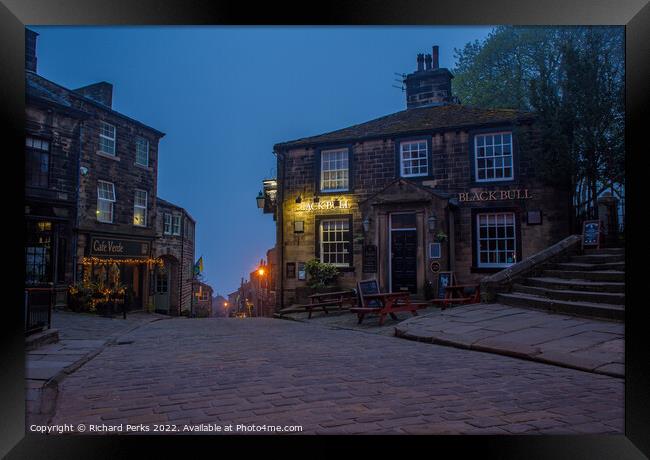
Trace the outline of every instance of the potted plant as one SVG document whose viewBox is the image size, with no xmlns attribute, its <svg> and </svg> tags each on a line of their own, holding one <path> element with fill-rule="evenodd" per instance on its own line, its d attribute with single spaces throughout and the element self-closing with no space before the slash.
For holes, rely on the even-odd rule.
<svg viewBox="0 0 650 460">
<path fill-rule="evenodd" d="M 324 263 L 317 259 L 312 259 L 307 262 L 305 267 L 307 275 L 308 275 L 307 286 L 315 290 L 320 290 L 332 286 L 336 280 L 339 274 L 338 268 L 332 264 Z"/>
<path fill-rule="evenodd" d="M 445 233 L 441 230 L 439 230 L 435 235 L 435 239 L 436 241 L 441 243 L 445 242 L 448 238 L 447 234 Z"/>
</svg>

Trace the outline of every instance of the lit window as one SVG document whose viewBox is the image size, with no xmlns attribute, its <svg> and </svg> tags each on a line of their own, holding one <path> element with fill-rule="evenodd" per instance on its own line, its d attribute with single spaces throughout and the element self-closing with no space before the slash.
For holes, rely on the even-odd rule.
<svg viewBox="0 0 650 460">
<path fill-rule="evenodd" d="M 349 219 L 329 219 L 320 221 L 320 262 L 332 264 L 336 266 L 345 267 L 350 266 L 351 260 L 351 243 L 349 223 Z"/>
<path fill-rule="evenodd" d="M 49 150 L 50 145 L 48 141 L 27 136 L 25 145 L 26 147 L 26 185 L 33 187 L 47 188 L 49 184 L 49 159 L 50 155 Z"/>
<path fill-rule="evenodd" d="M 116 200 L 115 197 L 115 191 L 113 183 L 102 181 L 98 181 L 98 188 L 97 186 L 98 196 L 97 219 L 99 222 L 113 223 L 113 207 Z"/>
<path fill-rule="evenodd" d="M 181 215 L 173 215 L 173 219 L 172 232 L 173 235 L 180 235 L 181 233 Z"/>
<path fill-rule="evenodd" d="M 515 214 L 511 212 L 505 213 L 482 213 L 477 215 L 478 237 L 477 241 L 478 263 L 478 267 L 506 267 L 516 262 Z"/>
<path fill-rule="evenodd" d="M 424 140 L 400 143 L 400 173 L 401 177 L 415 177 L 428 175 L 429 168 L 428 161 L 428 151 L 427 142 Z"/>
<path fill-rule="evenodd" d="M 99 148 L 101 152 L 111 155 L 115 155 L 116 128 L 112 125 L 105 122 L 101 122 L 99 140 Z"/>
<path fill-rule="evenodd" d="M 482 182 L 496 181 L 513 179 L 512 133 L 508 132 L 502 132 L 475 136 L 475 158 L 476 182 Z"/>
<path fill-rule="evenodd" d="M 136 142 L 136 163 L 143 166 L 148 166 L 149 154 L 149 143 L 147 139 L 141 137 L 137 137 Z"/>
<path fill-rule="evenodd" d="M 147 192 L 143 190 L 135 189 L 134 206 L 134 211 L 133 224 L 137 226 L 146 226 L 147 212 Z"/>
<path fill-rule="evenodd" d="M 327 150 L 321 151 L 321 176 L 320 180 L 321 186 L 321 191 L 344 191 L 348 190 L 349 184 L 348 149 L 339 149 L 337 150 Z"/>
<path fill-rule="evenodd" d="M 172 233 L 172 215 L 168 213 L 164 213 L 164 226 L 163 233 L 169 235 Z"/>
</svg>

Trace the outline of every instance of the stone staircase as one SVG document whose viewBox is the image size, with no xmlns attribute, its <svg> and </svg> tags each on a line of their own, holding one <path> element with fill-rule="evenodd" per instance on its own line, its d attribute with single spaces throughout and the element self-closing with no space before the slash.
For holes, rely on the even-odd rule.
<svg viewBox="0 0 650 460">
<path fill-rule="evenodd" d="M 625 310 L 625 257 L 624 248 L 588 249 L 581 255 L 572 256 L 567 261 L 544 266 L 539 274 L 521 279 L 512 286 L 511 292 L 497 294 L 497 301 L 506 305 L 532 308 L 573 315 L 623 321 Z"/>
</svg>

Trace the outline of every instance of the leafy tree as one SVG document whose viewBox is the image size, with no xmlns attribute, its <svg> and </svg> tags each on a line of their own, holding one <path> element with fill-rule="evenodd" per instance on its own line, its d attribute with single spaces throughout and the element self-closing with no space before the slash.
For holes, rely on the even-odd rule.
<svg viewBox="0 0 650 460">
<path fill-rule="evenodd" d="M 605 189 L 624 188 L 624 74 L 623 29 L 619 27 L 525 27 L 499 26 L 482 42 L 474 41 L 455 51 L 457 66 L 454 70 L 454 92 L 464 104 L 490 108 L 512 108 L 537 112 L 543 133 L 543 149 L 533 160 L 539 176 L 549 183 L 572 191 L 572 205 L 585 205 L 594 218 L 597 212 L 596 199 Z"/>
</svg>

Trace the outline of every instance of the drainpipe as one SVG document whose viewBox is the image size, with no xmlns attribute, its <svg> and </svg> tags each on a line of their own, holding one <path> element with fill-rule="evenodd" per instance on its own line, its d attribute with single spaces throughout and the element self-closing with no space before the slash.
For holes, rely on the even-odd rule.
<svg viewBox="0 0 650 460">
<path fill-rule="evenodd" d="M 182 307 L 182 289 L 184 272 L 184 241 L 185 237 L 184 232 L 186 225 L 187 216 L 183 215 L 183 231 L 181 237 L 181 257 L 179 265 L 180 265 L 179 270 L 179 287 L 178 285 L 179 293 L 179 302 L 177 310 L 179 317 Z M 163 218 L 163 232 L 164 230 L 164 216 Z M 173 216 L 172 221 L 173 223 Z"/>
<path fill-rule="evenodd" d="M 277 245 L 279 245 L 278 258 L 279 305 L 280 309 L 284 308 L 284 242 L 283 219 L 283 210 L 282 206 L 284 198 L 284 185 L 285 169 L 286 165 L 284 160 L 284 156 L 281 151 L 277 152 L 274 151 L 278 160 L 279 166 L 277 169 L 278 173 L 278 187 L 276 195 L 276 208 L 277 218 L 276 237 Z"/>
<path fill-rule="evenodd" d="M 73 265 L 73 283 L 76 283 L 78 279 L 77 270 L 78 266 L 77 257 L 77 253 L 79 233 L 78 231 L 79 227 L 80 211 L 80 175 L 82 148 L 82 134 L 84 123 L 85 122 L 81 121 L 79 123 L 76 170 L 75 197 L 75 213 L 72 243 Z"/>
</svg>

